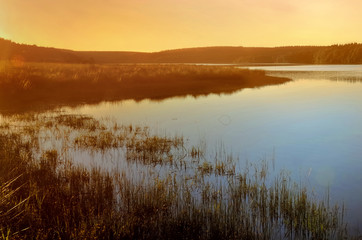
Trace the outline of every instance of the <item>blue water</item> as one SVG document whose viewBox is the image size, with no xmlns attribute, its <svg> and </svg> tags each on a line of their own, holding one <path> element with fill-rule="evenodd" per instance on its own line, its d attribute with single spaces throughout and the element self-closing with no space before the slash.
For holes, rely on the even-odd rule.
<svg viewBox="0 0 362 240">
<path fill-rule="evenodd" d="M 249 67 L 253 69 L 265 69 L 269 75 L 290 77 L 294 80 L 282 85 L 242 90 L 230 95 L 211 95 L 200 97 L 173 98 L 158 102 L 146 100 L 139 102 L 131 100 L 114 103 L 104 103 L 73 108 L 64 108 L 66 112 L 88 114 L 98 118 L 111 118 L 125 124 L 139 124 L 149 126 L 160 134 L 181 134 L 193 144 L 206 141 L 209 148 L 216 146 L 221 142 L 242 161 L 247 160 L 251 162 L 275 156 L 276 170 L 288 169 L 295 181 L 304 183 L 318 195 L 323 194 L 329 190 L 332 202 L 344 202 L 347 209 L 347 215 L 351 225 L 362 228 L 362 80 L 362 65 L 307 65 L 305 66 L 293 66 Z"/>
</svg>

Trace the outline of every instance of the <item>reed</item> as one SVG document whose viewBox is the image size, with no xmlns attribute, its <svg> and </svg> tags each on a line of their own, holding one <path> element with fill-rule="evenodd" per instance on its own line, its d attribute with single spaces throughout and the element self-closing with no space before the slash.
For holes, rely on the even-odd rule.
<svg viewBox="0 0 362 240">
<path fill-rule="evenodd" d="M 252 71 L 222 66 L 200 66 L 181 64 L 150 64 L 146 65 L 140 64 L 109 65 L 63 64 L 39 63 L 28 63 L 23 66 L 17 67 L 6 63 L 0 70 L 0 112 L 19 112 L 29 110 L 53 109 L 55 107 L 65 105 L 77 105 L 87 103 L 95 103 L 103 101 L 115 101 L 127 99 L 133 99 L 137 100 L 148 99 L 158 100 L 178 96 L 185 96 L 189 95 L 196 96 L 211 94 L 231 93 L 244 88 L 252 88 L 285 83 L 291 79 L 267 76 L 261 71 Z"/>
<path fill-rule="evenodd" d="M 199 146 L 190 146 L 181 136 L 173 137 L 154 135 L 147 127 L 125 126 L 106 120 L 99 121 L 87 116 L 53 114 L 32 116 L 21 116 L 9 117 L 0 135 L 0 221 L 0 239 L 160 239 L 307 239 L 344 239 L 349 237 L 343 217 L 344 208 L 329 202 L 328 197 L 321 200 L 316 198 L 304 187 L 293 182 L 286 171 L 279 173 L 275 178 L 269 175 L 269 166 L 267 161 L 256 164 L 247 164 L 240 171 L 235 168 L 236 159 L 226 151 L 220 150 L 213 154 L 206 152 Z M 75 156 L 78 151 L 98 154 L 128 164 L 121 168 L 102 169 L 102 165 L 88 166 L 80 163 L 76 165 Z M 115 151 L 124 153 L 112 157 Z M 44 140 L 51 145 L 44 146 Z"/>
</svg>

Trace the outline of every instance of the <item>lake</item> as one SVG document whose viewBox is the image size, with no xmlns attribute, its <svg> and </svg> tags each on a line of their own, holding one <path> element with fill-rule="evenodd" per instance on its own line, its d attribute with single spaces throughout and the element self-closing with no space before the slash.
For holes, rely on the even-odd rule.
<svg viewBox="0 0 362 240">
<path fill-rule="evenodd" d="M 318 195 L 329 193 L 332 202 L 344 202 L 349 220 L 352 226 L 361 228 L 362 224 L 362 173 L 362 65 L 307 65 L 305 66 L 288 66 L 248 67 L 252 69 L 265 69 L 269 75 L 289 77 L 294 80 L 285 84 L 249 89 L 244 89 L 229 95 L 212 95 L 197 97 L 173 98 L 160 101 L 143 100 L 138 102 L 131 100 L 116 102 L 105 102 L 94 105 L 86 105 L 75 108 L 62 108 L 64 112 L 86 114 L 99 118 L 110 118 L 122 123 L 146 125 L 158 133 L 172 135 L 177 134 L 182 135 L 194 144 L 206 141 L 209 150 L 222 144 L 242 161 L 256 162 L 265 159 L 275 159 L 275 170 L 287 169 L 296 182 L 302 182 Z"/>
</svg>

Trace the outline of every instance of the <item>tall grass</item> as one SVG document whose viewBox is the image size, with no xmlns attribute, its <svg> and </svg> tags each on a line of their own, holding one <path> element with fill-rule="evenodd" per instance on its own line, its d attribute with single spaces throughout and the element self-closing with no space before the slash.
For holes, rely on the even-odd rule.
<svg viewBox="0 0 362 240">
<path fill-rule="evenodd" d="M 3 125 L 0 135 L 0 232 L 0 238 L 31 239 L 217 239 L 340 239 L 349 237 L 343 219 L 344 209 L 337 205 L 333 206 L 326 200 L 315 199 L 305 187 L 296 184 L 291 180 L 286 172 L 282 172 L 273 179 L 268 173 L 269 163 L 247 164 L 240 171 L 235 168 L 236 161 L 231 154 L 221 151 L 210 157 L 201 146 L 189 146 L 183 137 L 173 137 L 153 135 L 147 127 L 125 126 L 113 122 L 101 121 L 85 116 L 57 114 L 53 115 L 25 115 L 11 118 Z M 88 166 L 75 163 L 74 154 L 79 151 L 98 153 L 108 158 L 115 150 L 124 152 L 115 160 L 129 164 L 124 168 L 103 168 L 102 165 Z M 50 145 L 45 147 L 42 143 L 49 136 L 53 138 Z"/>
<path fill-rule="evenodd" d="M 250 71 L 229 67 L 215 66 L 173 65 L 83 65 L 68 64 L 30 63 L 23 66 L 14 66 L 3 63 L 4 67 L 0 68 L 0 109 L 11 111 L 25 109 L 36 110 L 41 107 L 48 108 L 65 104 L 70 105 L 128 99 L 140 100 L 145 99 L 164 99 L 170 97 L 191 95 L 195 96 L 213 94 L 230 93 L 245 88 L 261 87 L 267 85 L 282 84 L 290 79 L 266 76 L 263 71 Z"/>
</svg>

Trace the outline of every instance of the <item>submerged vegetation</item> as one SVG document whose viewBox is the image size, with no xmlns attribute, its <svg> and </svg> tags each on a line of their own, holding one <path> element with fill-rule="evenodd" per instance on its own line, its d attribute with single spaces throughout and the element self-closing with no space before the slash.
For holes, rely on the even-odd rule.
<svg viewBox="0 0 362 240">
<path fill-rule="evenodd" d="M 72 105 L 86 103 L 96 103 L 102 101 L 113 101 L 127 99 L 141 100 L 146 99 L 162 99 L 170 97 L 191 95 L 195 96 L 211 94 L 231 93 L 244 88 L 251 88 L 284 83 L 290 79 L 267 76 L 263 71 L 252 71 L 222 66 L 201 66 L 177 64 L 173 65 L 144 65 L 140 64 L 124 65 L 87 65 L 83 64 L 75 65 L 66 64 L 36 63 L 20 65 L 3 62 L 0 68 L 0 111 L 35 110 L 40 107 L 45 108 L 50 108 L 61 105 Z"/>
<path fill-rule="evenodd" d="M 267 160 L 256 164 L 247 164 L 239 169 L 233 156 L 221 150 L 211 155 L 202 144 L 198 146 L 190 146 L 182 136 L 161 136 L 153 133 L 146 127 L 129 125 L 125 126 L 109 120 L 97 120 L 87 116 L 55 114 L 44 115 L 23 115 L 4 118 L 0 128 L 0 238 L 9 239 L 200 239 L 343 239 L 348 237 L 343 217 L 344 208 L 337 205 L 333 206 L 326 200 L 318 200 L 304 187 L 292 182 L 287 172 L 282 172 L 274 178 L 269 175 Z M 97 163 L 90 163 L 92 158 L 98 158 Z"/>
</svg>

